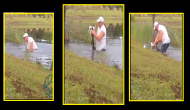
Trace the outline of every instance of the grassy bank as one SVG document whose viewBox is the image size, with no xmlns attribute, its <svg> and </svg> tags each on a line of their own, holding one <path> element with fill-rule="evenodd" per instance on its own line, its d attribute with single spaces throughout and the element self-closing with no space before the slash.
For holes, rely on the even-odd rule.
<svg viewBox="0 0 190 110">
<path fill-rule="evenodd" d="M 64 75 L 65 79 L 64 81 L 65 85 L 64 84 L 65 90 L 64 88 L 65 94 L 65 103 L 68 104 L 87 104 L 91 103 L 92 104 L 96 103 L 100 104 L 107 103 L 118 104 L 122 104 L 123 102 L 123 72 L 112 67 L 102 64 L 97 63 L 93 61 L 83 57 L 81 57 L 68 50 L 65 50 L 65 71 Z"/>
<path fill-rule="evenodd" d="M 150 17 L 132 17 L 131 28 L 131 36 L 136 40 L 142 43 L 148 43 L 152 42 L 153 38 L 153 27 L 152 18 Z M 165 26 L 168 32 L 168 34 L 171 40 L 171 45 L 178 47 L 182 46 L 182 21 L 181 17 L 174 17 L 172 20 L 168 21 L 166 20 L 170 18 L 164 18 L 164 19 L 160 17 L 161 18 L 157 17 L 155 18 L 156 20 L 154 21 L 158 21 L 161 24 Z M 145 19 L 146 18 L 148 19 Z"/>
<path fill-rule="evenodd" d="M 44 90 L 44 82 L 47 76 L 51 74 L 52 74 L 52 72 L 47 70 L 41 66 L 37 65 L 39 64 L 34 64 L 28 61 L 25 61 L 21 59 L 19 59 L 13 56 L 6 54 L 5 55 L 5 97 L 6 101 L 8 99 L 52 99 L 48 96 L 47 96 Z"/>
<path fill-rule="evenodd" d="M 132 38 L 131 41 L 131 69 L 130 73 L 131 77 L 131 86 L 132 90 L 131 99 L 134 100 L 181 100 L 182 98 L 182 63 L 179 62 L 171 58 L 164 56 L 157 52 L 152 51 L 149 49 L 144 49 L 141 43 L 138 42 Z"/>
</svg>

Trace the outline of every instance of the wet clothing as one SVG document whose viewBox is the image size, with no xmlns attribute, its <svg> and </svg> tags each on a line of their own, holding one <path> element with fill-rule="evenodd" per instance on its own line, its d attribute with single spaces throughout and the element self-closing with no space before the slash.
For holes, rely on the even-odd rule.
<svg viewBox="0 0 190 110">
<path fill-rule="evenodd" d="M 164 43 L 166 44 L 162 44 L 161 49 L 161 53 L 164 54 L 167 50 L 168 46 L 169 48 L 170 43 Z"/>
<path fill-rule="evenodd" d="M 33 41 L 33 49 L 38 49 L 38 48 L 33 38 L 32 37 L 28 37 L 28 42 L 25 42 L 25 43 L 27 47 L 27 49 L 30 49 L 30 46 Z"/>
<path fill-rule="evenodd" d="M 101 34 L 100 33 L 100 32 L 104 32 L 104 36 L 103 37 L 99 42 L 96 38 L 96 50 L 99 50 L 106 49 L 106 28 L 103 24 L 101 28 L 100 29 L 98 25 L 97 35 Z"/>
</svg>

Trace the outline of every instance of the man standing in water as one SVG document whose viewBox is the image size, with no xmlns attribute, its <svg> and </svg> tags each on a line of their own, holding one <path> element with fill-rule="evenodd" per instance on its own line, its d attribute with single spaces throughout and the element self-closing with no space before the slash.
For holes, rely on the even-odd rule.
<svg viewBox="0 0 190 110">
<path fill-rule="evenodd" d="M 153 44 L 154 45 L 159 44 L 157 43 L 162 42 L 161 51 L 162 54 L 166 55 L 166 51 L 170 44 L 170 39 L 168 35 L 168 33 L 166 29 L 163 25 L 159 25 L 158 22 L 155 22 L 154 25 L 154 29 L 153 30 L 157 29 L 155 30 L 158 31 L 157 37 L 156 38 Z"/>
<path fill-rule="evenodd" d="M 24 37 L 26 48 L 26 49 L 30 49 L 31 52 L 33 49 L 38 49 L 38 48 L 33 38 L 32 37 L 28 37 L 28 34 L 26 32 L 23 37 Z"/>
<path fill-rule="evenodd" d="M 91 30 L 91 34 L 93 34 L 95 36 L 96 40 L 96 50 L 100 50 L 105 51 L 106 49 L 106 27 L 104 25 L 104 21 L 103 17 L 100 16 L 98 20 L 97 19 L 98 24 L 98 28 L 97 33 L 93 30 Z"/>
</svg>

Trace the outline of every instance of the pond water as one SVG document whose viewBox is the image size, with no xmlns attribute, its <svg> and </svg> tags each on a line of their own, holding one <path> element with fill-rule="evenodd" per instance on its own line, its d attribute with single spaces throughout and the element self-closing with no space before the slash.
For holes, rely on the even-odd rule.
<svg viewBox="0 0 190 110">
<path fill-rule="evenodd" d="M 167 56 L 176 60 L 180 62 L 182 62 L 182 47 L 175 47 L 171 45 L 170 45 L 167 50 L 166 52 L 168 55 Z M 147 46 L 146 47 L 146 48 L 150 48 L 150 44 L 144 43 L 143 45 Z M 160 48 L 161 50 L 161 44 L 160 43 L 157 45 L 159 50 Z"/>
<path fill-rule="evenodd" d="M 119 65 L 120 69 L 123 70 L 123 32 L 122 27 L 123 29 L 123 24 L 115 24 L 115 27 L 114 25 L 110 23 L 109 26 L 106 27 L 106 35 L 107 33 L 106 40 L 106 51 L 102 51 L 92 50 L 92 46 L 91 44 L 87 44 L 83 42 L 78 40 L 73 40 L 72 38 L 69 42 L 65 42 L 65 49 L 71 50 L 72 51 L 80 56 L 86 57 L 97 62 L 102 63 L 109 64 L 107 65 L 114 66 L 115 64 Z"/>
<path fill-rule="evenodd" d="M 17 44 L 10 42 L 5 42 L 5 53 L 16 56 L 17 57 L 22 59 L 26 59 L 35 63 L 36 61 L 40 61 L 42 65 L 43 66 L 49 70 L 52 64 L 52 32 L 50 31 L 44 31 L 47 30 L 43 28 L 41 29 L 37 29 L 33 28 L 29 29 L 25 28 L 26 29 L 21 29 L 19 30 L 23 30 L 23 36 L 25 32 L 27 32 L 29 36 L 34 38 L 35 41 L 37 46 L 38 46 L 38 50 L 33 50 L 33 52 L 28 51 L 30 50 L 25 49 L 25 44 Z"/>
</svg>

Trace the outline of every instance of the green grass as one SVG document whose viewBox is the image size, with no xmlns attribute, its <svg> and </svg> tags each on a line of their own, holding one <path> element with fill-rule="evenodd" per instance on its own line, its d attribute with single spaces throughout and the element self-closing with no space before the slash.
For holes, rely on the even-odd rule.
<svg viewBox="0 0 190 110">
<path fill-rule="evenodd" d="M 101 16 L 103 16 L 106 20 L 106 17 L 122 17 L 123 16 L 123 12 L 121 11 L 116 11 L 102 10 L 87 10 L 84 12 L 83 12 L 80 10 L 74 11 L 76 10 L 67 10 L 66 14 L 68 15 L 66 16 L 76 16 L 89 17 L 93 17 L 97 18 Z"/>
<path fill-rule="evenodd" d="M 68 104 L 94 104 L 96 103 L 101 104 L 105 103 L 122 104 L 123 102 L 123 72 L 112 67 L 106 65 L 102 63 L 98 63 L 88 59 L 84 57 L 81 57 L 68 50 L 65 50 L 65 71 L 64 75 L 65 79 L 64 81 L 65 85 L 65 90 L 64 88 L 65 94 L 65 103 Z"/>
<path fill-rule="evenodd" d="M 172 19 L 169 19 L 169 17 L 155 17 L 155 21 L 159 21 L 157 22 L 161 21 L 170 22 L 182 22 L 182 17 L 172 17 Z M 135 17 L 135 20 L 138 21 L 152 21 L 152 17 Z"/>
<path fill-rule="evenodd" d="M 26 17 L 28 18 L 22 17 L 13 17 L 13 19 L 10 19 L 10 17 L 7 17 L 5 21 L 6 22 L 11 22 L 9 23 L 14 22 L 12 23 L 16 22 L 22 24 L 38 24 L 36 23 L 43 24 L 52 24 L 52 18 L 32 18 Z"/>
<path fill-rule="evenodd" d="M 18 29 L 9 28 L 5 28 L 5 41 L 11 42 L 19 44 L 22 44 L 24 41 L 23 36 L 23 32 Z"/>
<path fill-rule="evenodd" d="M 105 21 L 103 22 L 108 23 L 123 23 L 123 12 L 119 11 L 115 11 L 103 10 L 86 10 L 86 12 L 82 12 L 81 10 L 77 11 L 73 10 L 68 10 L 66 13 L 67 20 L 68 19 L 74 19 L 73 22 L 80 23 L 78 22 L 83 23 L 96 23 L 96 20 L 101 16 L 103 16 Z"/>
<path fill-rule="evenodd" d="M 131 39 L 131 68 L 130 72 L 131 78 L 131 87 L 132 89 L 131 100 L 181 100 L 182 98 L 182 63 L 175 60 L 171 58 L 164 56 L 157 52 L 152 51 L 149 49 L 144 49 L 142 45 L 140 43 L 133 39 Z"/>
<path fill-rule="evenodd" d="M 85 20 L 77 19 L 72 22 L 76 23 L 97 23 L 97 19 L 99 18 L 92 18 L 94 19 L 89 19 Z M 123 19 L 121 18 L 114 19 L 112 18 L 105 18 L 107 19 L 103 19 L 105 20 L 104 23 L 123 23 Z"/>
<path fill-rule="evenodd" d="M 42 24 L 38 25 L 32 24 L 31 25 L 27 24 L 25 25 L 10 25 L 7 27 L 14 28 L 52 28 L 52 25 L 47 25 L 49 24 L 45 25 L 47 24 L 41 25 Z"/>
<path fill-rule="evenodd" d="M 42 67 L 37 64 L 32 63 L 28 61 L 25 61 L 21 59 L 19 59 L 11 55 L 7 54 L 5 54 L 5 98 L 6 100 L 11 99 L 52 99 L 48 96 L 47 96 L 44 90 L 44 82 L 47 76 L 51 74 L 52 74 L 52 72 Z"/>
<path fill-rule="evenodd" d="M 91 40 L 92 38 L 89 32 L 88 31 L 89 24 L 85 23 L 75 23 L 73 26 L 73 20 L 68 20 L 68 24 L 69 36 L 70 39 L 74 39 L 81 40 L 87 43 L 89 43 L 93 40 Z"/>
</svg>

